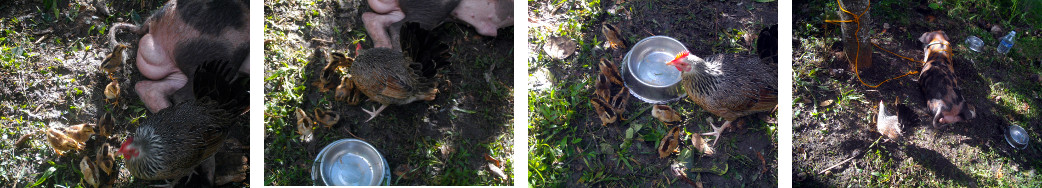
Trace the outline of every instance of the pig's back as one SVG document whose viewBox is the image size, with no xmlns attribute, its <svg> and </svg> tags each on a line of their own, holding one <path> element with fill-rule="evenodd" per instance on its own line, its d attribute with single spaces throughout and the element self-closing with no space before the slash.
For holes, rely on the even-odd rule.
<svg viewBox="0 0 1042 188">
<path fill-rule="evenodd" d="M 406 17 L 401 21 L 406 22 L 410 22 L 419 23 L 423 29 L 430 30 L 439 25 L 450 17 L 453 10 L 457 7 L 461 0 L 399 0 L 399 4 Z"/>
</svg>

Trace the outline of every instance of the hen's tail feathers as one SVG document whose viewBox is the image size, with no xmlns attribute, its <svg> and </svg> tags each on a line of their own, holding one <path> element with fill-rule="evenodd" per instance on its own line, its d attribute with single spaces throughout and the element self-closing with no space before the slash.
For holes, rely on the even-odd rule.
<svg viewBox="0 0 1042 188">
<path fill-rule="evenodd" d="M 419 24 L 413 23 L 406 23 L 401 29 L 401 42 L 403 53 L 418 64 L 413 66 L 414 70 L 419 70 L 418 75 L 429 78 L 434 77 L 437 73 L 439 69 L 447 65 L 451 56 L 448 45 L 439 41 L 437 35 L 431 31 L 423 29 Z"/>
<path fill-rule="evenodd" d="M 198 100 L 216 102 L 218 107 L 234 114 L 239 114 L 248 110 L 249 90 L 249 81 L 248 76 L 244 74 L 240 74 L 238 70 L 240 63 L 231 63 L 227 61 L 219 60 L 215 60 L 202 63 L 196 70 L 195 76 L 193 84 L 194 88 L 194 93 Z"/>
</svg>

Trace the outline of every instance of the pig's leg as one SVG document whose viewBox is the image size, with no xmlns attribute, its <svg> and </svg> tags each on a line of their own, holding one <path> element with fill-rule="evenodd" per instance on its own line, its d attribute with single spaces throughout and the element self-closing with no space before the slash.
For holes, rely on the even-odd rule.
<svg viewBox="0 0 1042 188">
<path fill-rule="evenodd" d="M 374 12 L 369 12 L 363 13 L 362 18 L 367 32 L 372 39 L 375 47 L 379 47 L 392 48 L 391 40 L 388 34 L 387 28 L 393 23 L 397 22 L 404 19 L 405 15 L 397 4 L 397 0 L 368 0 L 368 3 Z"/>
<path fill-rule="evenodd" d="M 512 10 L 510 7 L 513 1 L 485 0 L 463 0 L 456 9 L 453 10 L 453 16 L 473 26 L 479 34 L 487 36 L 496 36 L 498 28 L 513 25 Z"/>
<path fill-rule="evenodd" d="M 153 112 L 157 112 L 162 109 L 171 106 L 170 102 L 167 98 L 173 93 L 184 86 L 187 82 L 187 76 L 181 72 L 174 61 L 162 50 L 160 45 L 157 45 L 151 34 L 147 34 L 139 40 L 139 48 L 137 52 L 137 60 L 136 64 L 139 70 L 148 80 L 139 81 L 135 86 L 136 91 L 149 110 Z"/>
</svg>

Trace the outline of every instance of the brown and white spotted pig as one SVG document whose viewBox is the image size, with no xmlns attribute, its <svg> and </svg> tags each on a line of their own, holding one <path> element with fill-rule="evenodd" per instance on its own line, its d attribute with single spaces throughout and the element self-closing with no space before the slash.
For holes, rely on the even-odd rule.
<svg viewBox="0 0 1042 188">
<path fill-rule="evenodd" d="M 513 4 L 511 0 L 390 0 L 366 0 L 373 12 L 363 13 L 362 18 L 367 32 L 374 42 L 374 46 L 400 50 L 399 37 L 399 31 L 402 25 L 409 22 L 418 23 L 423 29 L 430 30 L 446 21 L 451 17 L 464 22 L 474 27 L 479 34 L 487 36 L 496 36 L 499 28 L 513 26 Z"/>
<path fill-rule="evenodd" d="M 925 64 L 920 74 L 919 81 L 923 96 L 926 101 L 927 106 L 933 114 L 932 123 L 934 127 L 945 124 L 950 124 L 965 120 L 971 119 L 975 117 L 975 112 L 974 107 L 966 102 L 962 95 L 953 67 L 952 53 L 948 39 L 943 31 L 935 31 L 925 33 L 918 39 L 926 45 L 924 51 L 925 55 L 924 60 Z"/>
<path fill-rule="evenodd" d="M 171 105 L 171 100 L 176 103 L 194 99 L 191 83 L 196 69 L 202 62 L 218 61 L 234 63 L 228 67 L 239 70 L 213 70 L 229 73 L 225 80 L 234 80 L 236 72 L 248 74 L 249 24 L 249 13 L 248 2 L 244 0 L 171 0 L 153 14 L 141 26 L 127 23 L 115 23 L 110 31 L 110 41 L 116 44 L 116 34 L 121 30 L 126 30 L 138 35 L 143 35 L 138 42 L 136 64 L 138 70 L 146 79 L 135 84 L 135 90 L 150 111 L 156 112 Z"/>
</svg>

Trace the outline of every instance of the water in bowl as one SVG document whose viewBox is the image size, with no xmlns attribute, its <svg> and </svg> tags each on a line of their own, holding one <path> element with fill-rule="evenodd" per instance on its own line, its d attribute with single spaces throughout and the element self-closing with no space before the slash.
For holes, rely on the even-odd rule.
<svg viewBox="0 0 1042 188">
<path fill-rule="evenodd" d="M 650 86 L 661 87 L 668 86 L 674 84 L 680 80 L 680 72 L 675 67 L 665 64 L 674 58 L 674 55 L 664 52 L 651 52 L 645 56 L 645 58 L 639 63 L 635 72 L 638 78 Z"/>
<path fill-rule="evenodd" d="M 331 165 L 326 166 L 326 172 L 329 173 L 329 177 L 333 178 L 330 184 L 335 185 L 362 186 L 372 185 L 372 175 L 375 173 L 373 167 L 365 157 L 352 153 L 348 153 L 341 155 L 338 160 Z"/>
</svg>

